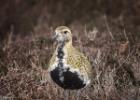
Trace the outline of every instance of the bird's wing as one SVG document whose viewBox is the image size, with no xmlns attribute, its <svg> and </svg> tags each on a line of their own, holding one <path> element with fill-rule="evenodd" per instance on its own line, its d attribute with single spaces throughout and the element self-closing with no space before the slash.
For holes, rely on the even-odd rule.
<svg viewBox="0 0 140 100">
<path fill-rule="evenodd" d="M 78 68 L 81 72 L 86 73 L 84 72 L 88 73 L 91 73 L 92 69 L 92 67 L 90 63 L 87 58 L 88 57 L 85 57 L 83 53 L 79 52 L 77 49 L 73 48 L 73 50 L 70 50 L 72 51 L 68 53 L 68 56 L 67 63 L 73 67 L 74 68 Z"/>
</svg>

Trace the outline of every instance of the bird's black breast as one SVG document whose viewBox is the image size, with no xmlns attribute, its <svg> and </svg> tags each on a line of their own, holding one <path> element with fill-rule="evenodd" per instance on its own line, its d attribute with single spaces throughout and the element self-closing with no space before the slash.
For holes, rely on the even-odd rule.
<svg viewBox="0 0 140 100">
<path fill-rule="evenodd" d="M 73 89 L 71 90 L 75 89 L 79 89 L 82 88 L 86 86 L 87 85 L 83 83 L 85 82 L 80 78 L 79 77 L 78 73 L 76 72 L 72 72 L 68 69 L 70 68 L 65 68 L 65 69 L 61 67 L 56 67 L 55 69 L 50 72 L 50 75 L 53 81 L 61 87 L 65 89 Z"/>
</svg>

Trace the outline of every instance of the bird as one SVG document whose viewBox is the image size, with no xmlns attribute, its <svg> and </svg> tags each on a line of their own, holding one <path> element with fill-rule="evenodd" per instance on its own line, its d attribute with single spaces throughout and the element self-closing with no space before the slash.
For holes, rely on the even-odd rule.
<svg viewBox="0 0 140 100">
<path fill-rule="evenodd" d="M 74 90 L 81 89 L 87 86 L 91 83 L 93 74 L 92 67 L 87 57 L 81 52 L 74 47 L 72 43 L 72 33 L 70 29 L 66 26 L 58 26 L 55 30 L 55 34 L 54 39 L 57 43 L 56 49 L 55 49 L 54 53 L 53 53 L 49 63 L 49 73 L 51 77 L 51 78 L 57 85 L 66 90 L 66 89 L 70 90 Z"/>
</svg>

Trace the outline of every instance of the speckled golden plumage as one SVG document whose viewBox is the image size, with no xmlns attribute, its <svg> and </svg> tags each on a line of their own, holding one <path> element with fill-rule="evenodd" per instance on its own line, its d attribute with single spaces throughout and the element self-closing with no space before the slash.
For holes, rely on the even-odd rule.
<svg viewBox="0 0 140 100">
<path fill-rule="evenodd" d="M 86 56 L 84 56 L 84 54 L 80 52 L 75 48 L 72 46 L 69 48 L 67 48 L 68 52 L 67 63 L 71 65 L 75 68 L 78 68 L 79 69 L 81 73 L 85 73 L 89 75 L 90 76 L 92 72 L 92 67 Z"/>
</svg>

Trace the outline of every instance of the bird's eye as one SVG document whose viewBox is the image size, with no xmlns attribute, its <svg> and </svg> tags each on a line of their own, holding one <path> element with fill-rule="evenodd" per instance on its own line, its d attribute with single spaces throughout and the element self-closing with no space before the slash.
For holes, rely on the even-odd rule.
<svg viewBox="0 0 140 100">
<path fill-rule="evenodd" d="M 64 31 L 64 34 L 67 34 L 68 31 Z"/>
</svg>

